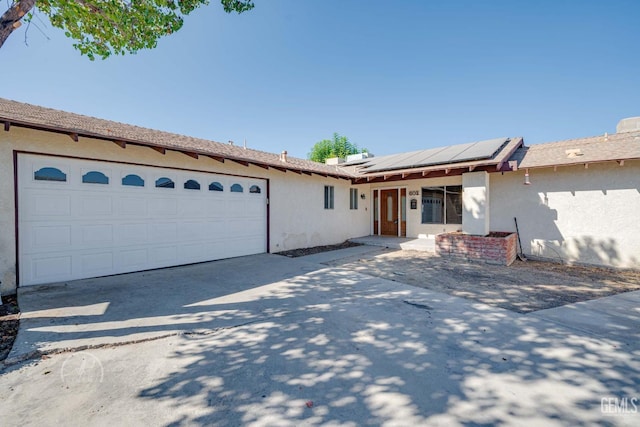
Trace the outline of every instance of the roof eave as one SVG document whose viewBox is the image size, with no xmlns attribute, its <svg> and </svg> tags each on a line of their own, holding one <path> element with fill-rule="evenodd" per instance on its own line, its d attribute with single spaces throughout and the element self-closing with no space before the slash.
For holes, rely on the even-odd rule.
<svg viewBox="0 0 640 427">
<path fill-rule="evenodd" d="M 266 162 L 261 162 L 251 159 L 210 151 L 200 150 L 193 148 L 186 149 L 164 144 L 156 144 L 152 142 L 141 140 L 136 140 L 116 135 L 107 135 L 91 132 L 85 130 L 69 128 L 53 125 L 34 124 L 30 122 L 18 120 L 0 116 L 0 122 L 4 122 L 4 130 L 9 131 L 12 126 L 67 135 L 75 142 L 80 137 L 90 138 L 114 143 L 122 148 L 126 148 L 126 145 L 134 145 L 148 147 L 164 154 L 165 150 L 169 150 L 182 153 L 195 159 L 200 155 L 214 159 L 223 163 L 226 159 L 245 166 L 254 165 L 266 169 L 271 168 L 285 172 L 290 171 L 298 173 L 313 174 L 328 177 L 351 180 L 353 176 L 345 172 L 331 171 L 317 171 L 293 166 L 283 162 L 277 165 Z"/>
<path fill-rule="evenodd" d="M 635 161 L 640 160 L 640 157 L 622 157 L 618 158 L 598 159 L 586 159 L 577 161 L 569 162 L 555 162 L 540 164 L 528 164 L 525 162 L 521 162 L 518 167 L 520 169 L 536 169 L 555 168 L 562 167 L 581 166 L 593 164 L 610 163 L 614 162 L 623 165 L 625 161 Z"/>
</svg>

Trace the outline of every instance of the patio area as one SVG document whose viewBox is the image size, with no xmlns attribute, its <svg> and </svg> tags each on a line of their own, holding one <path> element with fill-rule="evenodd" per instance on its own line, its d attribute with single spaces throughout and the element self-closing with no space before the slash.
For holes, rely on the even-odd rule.
<svg viewBox="0 0 640 427">
<path fill-rule="evenodd" d="M 409 238 L 403 237 L 381 236 L 371 235 L 350 239 L 349 241 L 360 244 L 395 249 L 410 250 L 427 252 L 435 254 L 435 237 L 425 238 Z"/>
</svg>

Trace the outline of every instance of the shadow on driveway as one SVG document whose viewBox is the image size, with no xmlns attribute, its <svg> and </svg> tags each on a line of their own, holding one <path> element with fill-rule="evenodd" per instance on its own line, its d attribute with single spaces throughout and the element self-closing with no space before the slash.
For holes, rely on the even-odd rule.
<svg viewBox="0 0 640 427">
<path fill-rule="evenodd" d="M 291 280 L 286 286 L 274 285 L 283 280 L 296 277 L 324 266 L 303 262 L 293 263 L 282 257 L 271 255 L 257 255 L 213 262 L 41 286 L 19 288 L 19 299 L 22 311 L 20 330 L 9 359 L 15 359 L 36 351 L 46 352 L 56 350 L 147 339 L 183 332 L 225 327 L 262 319 L 266 316 L 275 316 L 287 309 L 287 300 L 293 297 L 293 289 L 304 285 Z M 273 302 L 277 300 L 284 300 L 277 304 Z"/>
<path fill-rule="evenodd" d="M 510 424 L 581 425 L 630 423 L 635 418 L 607 418 L 601 411 L 601 398 L 637 395 L 640 382 L 640 348 L 637 323 L 625 325 L 631 339 L 599 337 L 537 316 L 523 315 L 463 299 L 370 276 L 272 255 L 260 255 L 197 265 L 72 283 L 39 292 L 23 292 L 25 318 L 19 338 L 36 349 L 50 350 L 112 342 L 123 342 L 170 333 L 176 336 L 127 346 L 99 348 L 91 351 L 105 369 L 105 382 L 62 388 L 58 376 L 41 374 L 59 370 L 62 355 L 38 362 L 42 365 L 7 371 L 0 379 L 0 398 L 15 410 L 7 422 L 23 422 L 42 412 L 52 422 L 68 420 L 69 413 L 86 424 L 133 420 L 154 425 L 382 425 L 491 425 Z M 98 402 L 107 409 L 95 409 Z"/>
</svg>

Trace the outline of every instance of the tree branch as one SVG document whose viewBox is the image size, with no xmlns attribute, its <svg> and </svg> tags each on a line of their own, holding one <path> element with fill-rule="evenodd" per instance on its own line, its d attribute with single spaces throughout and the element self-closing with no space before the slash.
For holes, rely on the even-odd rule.
<svg viewBox="0 0 640 427">
<path fill-rule="evenodd" d="M 11 33 L 21 25 L 20 21 L 34 6 L 36 0 L 18 0 L 12 4 L 10 8 L 0 17 L 0 49 Z"/>
</svg>

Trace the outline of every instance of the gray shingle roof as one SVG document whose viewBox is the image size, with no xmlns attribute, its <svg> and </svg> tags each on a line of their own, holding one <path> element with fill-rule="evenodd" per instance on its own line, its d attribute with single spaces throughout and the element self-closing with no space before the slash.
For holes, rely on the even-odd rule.
<svg viewBox="0 0 640 427">
<path fill-rule="evenodd" d="M 288 156 L 286 162 L 281 161 L 280 155 L 233 145 L 151 129 L 33 105 L 0 98 L 0 122 L 14 126 L 21 126 L 107 140 L 155 147 L 202 155 L 207 155 L 305 173 L 313 173 L 343 178 L 352 178 L 351 174 L 347 171 L 320 163 Z"/>
<path fill-rule="evenodd" d="M 640 159 L 640 131 L 621 133 L 585 138 L 574 139 L 533 145 L 529 147 L 522 147 L 515 152 L 511 160 L 517 160 L 519 168 L 531 168 L 570 165 L 632 159 Z"/>
</svg>

